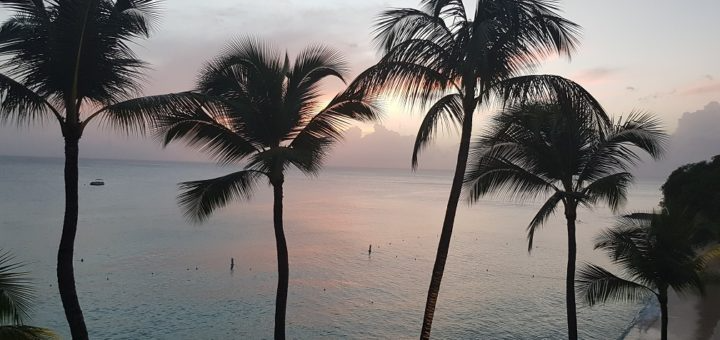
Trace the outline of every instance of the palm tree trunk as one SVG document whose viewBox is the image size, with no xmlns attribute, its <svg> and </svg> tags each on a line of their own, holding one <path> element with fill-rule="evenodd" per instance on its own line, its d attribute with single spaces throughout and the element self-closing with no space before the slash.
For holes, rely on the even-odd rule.
<svg viewBox="0 0 720 340">
<path fill-rule="evenodd" d="M 660 287 L 659 292 L 659 301 L 661 309 L 661 340 L 668 340 L 668 291 L 667 287 Z"/>
<path fill-rule="evenodd" d="M 577 323 L 575 293 L 575 289 L 576 253 L 576 206 L 572 203 L 568 203 L 565 214 L 567 222 L 568 242 L 568 258 L 566 276 L 566 302 L 567 316 L 568 338 L 571 340 L 578 340 Z"/>
<path fill-rule="evenodd" d="M 465 100 L 463 105 L 465 109 L 460 143 L 458 153 L 456 166 L 441 233 L 437 252 L 426 302 L 420 339 L 426 340 L 430 338 L 431 328 L 440 287 L 448 254 L 458 204 L 461 192 L 468 159 L 472 129 L 472 118 L 476 105 L 474 99 L 471 95 L 469 100 Z M 474 93 L 474 90 L 468 93 Z"/>
<path fill-rule="evenodd" d="M 78 217 L 78 154 L 79 134 L 64 131 L 65 139 L 65 166 L 64 170 L 65 190 L 65 199 L 66 203 L 62 233 L 57 258 L 57 269 L 58 287 L 66 317 L 70 327 L 72 339 L 89 339 L 83 315 L 78 298 L 75 285 L 73 262 L 74 248 Z"/>
<path fill-rule="evenodd" d="M 288 251 L 283 228 L 283 184 L 282 180 L 277 183 L 273 183 L 274 197 L 274 202 L 273 217 L 277 251 L 278 271 L 278 282 L 276 298 L 275 326 L 274 337 L 276 340 L 285 339 L 285 325 L 287 301 L 289 274 Z"/>
</svg>

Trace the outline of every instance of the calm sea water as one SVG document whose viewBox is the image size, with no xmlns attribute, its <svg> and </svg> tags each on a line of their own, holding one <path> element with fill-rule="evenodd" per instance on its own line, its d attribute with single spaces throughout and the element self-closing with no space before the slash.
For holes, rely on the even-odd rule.
<svg viewBox="0 0 720 340">
<path fill-rule="evenodd" d="M 207 164 L 162 163 L 100 160 L 80 160 L 80 211 L 75 264 L 78 291 L 91 337 L 101 339 L 259 339 L 272 337 L 276 274 L 271 189 L 261 184 L 251 202 L 231 204 L 202 225 L 187 224 L 176 204 L 177 182 L 218 176 L 234 170 Z M 288 314 L 288 336 L 297 339 L 394 339 L 417 338 L 450 182 L 450 172 L 423 172 L 416 174 L 403 170 L 328 169 L 312 180 L 295 173 L 288 176 L 285 189 L 285 217 L 291 269 Z M 559 339 L 565 336 L 564 281 L 566 242 L 563 221 L 558 214 L 539 234 L 532 255 L 526 252 L 525 227 L 540 204 L 515 204 L 496 198 L 460 207 L 433 328 L 433 336 L 438 339 Z M 0 157 L 0 248 L 11 251 L 27 263 L 39 289 L 33 324 L 52 328 L 65 337 L 69 336 L 56 286 L 55 257 L 61 229 L 63 209 L 62 160 Z M 609 305 L 591 308 L 579 306 L 579 324 L 581 339 L 617 339 L 627 330 L 642 305 Z M 613 222 L 612 214 L 605 208 L 579 212 L 579 260 L 608 265 L 603 255 L 592 250 L 592 236 Z M 641 182 L 633 187 L 627 211 L 649 210 L 659 202 L 659 183 Z M 100 177 L 107 183 L 104 187 L 89 187 L 88 182 Z M 229 271 L 230 257 L 235 257 L 236 269 Z M 367 253 L 368 244 L 374 245 L 371 257 Z"/>
</svg>

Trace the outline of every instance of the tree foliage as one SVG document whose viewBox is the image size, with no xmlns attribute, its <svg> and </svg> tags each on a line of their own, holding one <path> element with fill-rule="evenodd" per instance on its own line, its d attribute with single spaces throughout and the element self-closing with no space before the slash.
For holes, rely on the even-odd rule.
<svg viewBox="0 0 720 340">
<path fill-rule="evenodd" d="M 230 43 L 223 54 L 206 64 L 200 75 L 196 89 L 190 92 L 160 96 L 156 99 L 159 104 L 155 134 L 166 145 L 172 142 L 181 141 L 208 154 L 221 164 L 242 166 L 242 170 L 219 178 L 181 183 L 179 200 L 188 218 L 197 222 L 204 220 L 216 209 L 225 205 L 233 199 L 250 197 L 259 178 L 265 177 L 272 183 L 280 180 L 286 169 L 293 167 L 310 176 L 317 175 L 331 146 L 342 137 L 342 132 L 353 121 L 373 121 L 379 118 L 375 99 L 359 91 L 348 89 L 325 101 L 321 88 L 322 82 L 330 77 L 345 81 L 347 67 L 339 53 L 324 46 L 312 46 L 301 51 L 292 64 L 288 56 L 267 43 L 254 38 L 247 38 Z"/>
<path fill-rule="evenodd" d="M 710 162 L 706 161 L 684 165 L 672 172 L 662 187 L 663 198 L 662 206 L 684 214 L 703 227 L 699 232 L 713 232 L 714 236 L 720 238 L 720 156 L 714 156 Z"/>
<path fill-rule="evenodd" d="M 14 257 L 8 252 L 0 251 L 0 339 L 15 340 L 36 340 L 57 339 L 56 335 L 48 329 L 24 325 L 29 318 L 32 310 L 32 302 L 35 298 L 35 291 L 26 271 L 24 271 L 24 264 L 16 261 Z"/>
<path fill-rule="evenodd" d="M 474 201 L 490 193 L 500 192 L 515 200 L 522 200 L 548 197 L 528 227 L 528 251 L 532 249 L 534 233 L 552 215 L 559 204 L 590 207 L 599 203 L 606 203 L 615 211 L 626 201 L 627 189 L 634 178 L 629 171 L 640 159 L 639 152 L 645 152 L 656 158 L 660 157 L 667 137 L 656 118 L 648 114 L 634 113 L 625 118 L 607 120 L 605 112 L 565 102 L 549 102 L 542 101 L 507 107 L 493 119 L 489 128 L 477 138 L 471 150 L 471 161 L 465 177 L 469 200 Z"/>
</svg>

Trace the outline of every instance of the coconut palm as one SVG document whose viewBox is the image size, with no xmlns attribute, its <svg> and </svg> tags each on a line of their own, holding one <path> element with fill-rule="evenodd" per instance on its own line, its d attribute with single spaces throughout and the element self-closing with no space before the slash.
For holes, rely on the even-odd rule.
<svg viewBox="0 0 720 340">
<path fill-rule="evenodd" d="M 433 140 L 438 125 L 460 125 L 461 134 L 454 174 L 428 293 L 420 338 L 429 339 L 437 299 L 447 257 L 469 151 L 474 115 L 478 109 L 491 104 L 492 98 L 514 99 L 519 94 L 538 93 L 548 78 L 518 77 L 534 69 L 544 58 L 555 53 L 570 55 L 577 43 L 578 26 L 558 15 L 555 0 L 478 0 L 475 13 L 468 15 L 462 0 L 421 0 L 421 9 L 405 8 L 388 10 L 381 14 L 376 25 L 376 40 L 384 55 L 378 63 L 360 75 L 357 84 L 367 91 L 380 91 L 398 96 L 412 107 L 428 107 L 416 138 L 412 156 L 412 168 L 416 169 L 420 152 Z M 521 87 L 529 92 L 506 91 L 507 86 L 529 83 L 535 86 Z"/>
<path fill-rule="evenodd" d="M 489 129 L 471 147 L 471 159 L 466 178 L 470 201 L 476 202 L 483 196 L 492 192 L 505 191 L 511 198 L 519 200 L 536 198 L 543 195 L 550 196 L 528 225 L 528 252 L 532 249 L 535 232 L 543 225 L 562 203 L 567 224 L 568 248 L 568 259 L 566 277 L 566 304 L 569 338 L 577 339 L 577 327 L 574 282 L 576 255 L 576 223 L 578 206 L 591 207 L 598 203 L 606 203 L 615 211 L 625 202 L 627 189 L 634 177 L 627 170 L 640 159 L 637 151 L 645 151 L 655 159 L 661 155 L 666 137 L 657 120 L 648 114 L 632 113 L 624 120 L 610 121 L 603 119 L 604 115 L 591 107 L 584 108 L 560 98 L 559 101 L 529 103 L 508 107 L 494 118 Z"/>
<path fill-rule="evenodd" d="M 0 339 L 17 340 L 34 340 L 51 339 L 56 338 L 55 334 L 51 331 L 47 329 L 25 325 L 24 322 L 29 316 L 35 291 L 30 280 L 27 276 L 27 272 L 22 271 L 24 265 L 15 261 L 13 256 L 9 253 L 4 251 L 0 251 Z"/>
<path fill-rule="evenodd" d="M 217 178 L 181 183 L 179 202 L 190 221 L 201 222 L 208 218 L 213 211 L 228 204 L 232 199 L 249 199 L 260 180 L 265 178 L 272 187 L 274 200 L 273 216 L 279 274 L 276 300 L 275 339 L 284 339 L 289 270 L 288 253 L 283 226 L 283 186 L 286 170 L 293 167 L 310 176 L 317 175 L 330 146 L 341 137 L 342 130 L 351 120 L 370 121 L 377 118 L 373 102 L 360 93 L 351 91 L 338 94 L 323 106 L 320 85 L 325 78 L 344 78 L 346 66 L 339 54 L 323 46 L 310 47 L 300 52 L 292 64 L 289 58 L 266 44 L 252 38 L 231 43 L 223 54 L 208 64 L 201 73 L 196 93 L 201 105 L 200 109 L 188 111 L 172 111 L 157 120 L 158 133 L 165 145 L 174 141 L 184 140 L 189 145 L 208 153 L 222 164 L 243 164 L 239 171 Z"/>
<path fill-rule="evenodd" d="M 616 226 L 601 233 L 595 239 L 595 249 L 604 250 L 623 272 L 619 277 L 599 266 L 587 264 L 579 270 L 577 283 L 579 293 L 585 302 L 590 305 L 612 301 L 625 301 L 632 302 L 643 301 L 649 297 L 656 297 L 661 307 L 661 339 L 668 340 L 668 289 L 681 293 L 694 291 L 704 293 L 703 274 L 708 261 L 720 255 L 720 246 L 710 247 L 700 254 L 693 237 L 695 229 L 688 219 L 665 209 L 651 214 L 637 214 L 620 217 Z"/>
<path fill-rule="evenodd" d="M 58 288 L 73 339 L 84 339 L 88 337 L 82 311 L 77 297 L 73 267 L 73 255 L 78 216 L 78 145 L 85 129 L 93 121 L 103 119 L 110 125 L 129 131 L 142 129 L 147 120 L 144 112 L 132 110 L 148 100 L 129 100 L 137 94 L 145 63 L 137 58 L 130 48 L 131 42 L 149 35 L 159 0 L 86 0 L 64 1 L 22 0 L 0 0 L 0 5 L 15 13 L 0 26 L 0 123 L 15 122 L 19 124 L 56 120 L 61 130 L 65 147 L 65 209 L 62 234 L 57 259 Z"/>
</svg>

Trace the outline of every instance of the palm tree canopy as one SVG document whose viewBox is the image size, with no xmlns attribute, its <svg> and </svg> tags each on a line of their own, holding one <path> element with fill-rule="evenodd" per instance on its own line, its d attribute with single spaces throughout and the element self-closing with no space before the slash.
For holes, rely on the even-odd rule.
<svg viewBox="0 0 720 340">
<path fill-rule="evenodd" d="M 468 197 L 472 202 L 492 192 L 503 191 L 512 198 L 522 200 L 550 196 L 528 227 L 529 250 L 532 246 L 532 239 L 536 228 L 542 225 L 553 213 L 560 202 L 578 204 L 589 206 L 599 202 L 607 203 L 615 211 L 625 202 L 627 189 L 633 178 L 628 169 L 640 160 L 638 152 L 643 151 L 656 158 L 661 156 L 666 135 L 662 130 L 658 120 L 649 114 L 632 113 L 626 119 L 604 120 L 605 114 L 591 109 L 576 110 L 579 106 L 561 101 L 557 102 L 538 101 L 509 106 L 493 118 L 490 127 L 476 140 L 471 149 L 471 160 L 465 179 L 469 192 Z"/>
<path fill-rule="evenodd" d="M 14 257 L 7 252 L 0 252 L 0 253 L 0 324 L 22 324 L 23 320 L 27 319 L 31 310 L 31 303 L 34 296 L 34 291 L 27 276 L 27 272 L 22 271 L 23 264 L 14 261 Z"/>
<path fill-rule="evenodd" d="M 224 205 L 233 198 L 249 198 L 259 177 L 267 176 L 271 182 L 282 181 L 283 172 L 292 166 L 309 175 L 316 175 L 331 144 L 339 140 L 343 130 L 353 121 L 371 121 L 379 118 L 373 99 L 358 91 L 348 90 L 336 95 L 325 105 L 321 90 L 322 81 L 327 78 L 337 78 L 344 81 L 347 70 L 345 63 L 337 52 L 322 46 L 312 46 L 300 52 L 292 63 L 287 55 L 256 39 L 249 38 L 231 43 L 220 57 L 208 63 L 201 73 L 196 91 L 183 97 L 199 104 L 192 110 L 169 110 L 157 120 L 157 136 L 166 144 L 180 140 L 209 154 L 221 164 L 244 164 L 242 171 L 215 179 L 183 183 L 180 201 L 191 219 L 203 220 L 216 208 Z"/>
<path fill-rule="evenodd" d="M 474 15 L 468 15 L 462 0 L 423 0 L 420 9 L 403 8 L 387 10 L 381 14 L 375 25 L 375 41 L 384 55 L 378 63 L 361 74 L 356 84 L 364 90 L 395 95 L 410 106 L 429 107 L 417 135 L 412 164 L 416 169 L 419 154 L 433 139 L 438 125 L 460 125 L 471 102 L 474 109 L 481 104 L 491 105 L 489 99 L 495 96 L 506 100 L 519 98 L 515 92 L 513 96 L 503 95 L 511 85 L 505 82 L 532 70 L 544 59 L 551 54 L 557 53 L 570 56 L 578 44 L 579 26 L 559 16 L 555 1 L 541 0 L 501 0 L 479 1 Z M 526 94 L 552 91 L 552 77 L 538 77 Z M 518 82 L 512 84 L 517 88 Z"/>
<path fill-rule="evenodd" d="M 714 247 L 701 252 L 693 240 L 695 229 L 690 221 L 665 209 L 651 214 L 638 214 L 620 217 L 615 227 L 602 232 L 595 239 L 595 248 L 603 250 L 621 269 L 623 279 L 597 266 L 587 265 L 579 271 L 578 291 L 590 305 L 611 300 L 627 301 L 638 300 L 650 293 L 658 294 L 659 288 L 671 288 L 677 292 L 697 291 L 703 292 L 703 273 L 708 262 L 720 255 L 720 248 Z"/>
<path fill-rule="evenodd" d="M 382 13 L 376 23 L 375 40 L 385 55 L 378 64 L 383 66 L 369 70 L 377 76 L 368 78 L 369 84 L 400 92 L 410 100 L 427 100 L 434 90 L 455 86 L 463 89 L 463 82 L 471 82 L 488 88 L 502 80 L 517 76 L 534 68 L 544 58 L 556 52 L 570 56 L 576 47 L 579 26 L 559 16 L 555 1 L 537 0 L 502 0 L 478 1 L 477 9 L 473 17 L 468 16 L 462 1 L 441 1 L 423 0 L 421 10 L 406 8 L 389 10 Z"/>
<path fill-rule="evenodd" d="M 28 273 L 23 271 L 24 263 L 16 262 L 14 257 L 9 253 L 4 251 L 0 251 L 0 339 L 16 340 L 53 339 L 57 338 L 53 332 L 47 329 L 24 325 L 24 323 L 29 317 L 32 307 L 32 301 L 35 297 L 35 291 L 32 286 L 32 282 L 28 277 Z"/>
<path fill-rule="evenodd" d="M 7 340 L 52 340 L 61 339 L 55 333 L 48 329 L 37 327 L 22 325 L 17 325 L 13 326 L 0 326 L 0 339 Z"/>
<path fill-rule="evenodd" d="M 92 115 L 92 111 L 86 111 L 86 117 L 80 117 L 80 107 L 85 104 L 89 110 L 94 110 L 130 98 L 138 93 L 142 72 L 146 66 L 131 50 L 130 43 L 139 38 L 147 37 L 150 33 L 156 14 L 158 0 L 86 0 L 74 1 L 52 0 L 0 0 L 0 6 L 14 10 L 14 15 L 0 26 L 0 119 L 7 121 L 26 122 L 47 117 L 50 112 L 62 123 L 78 124 Z M 112 115 L 106 115 L 112 120 Z"/>
</svg>

